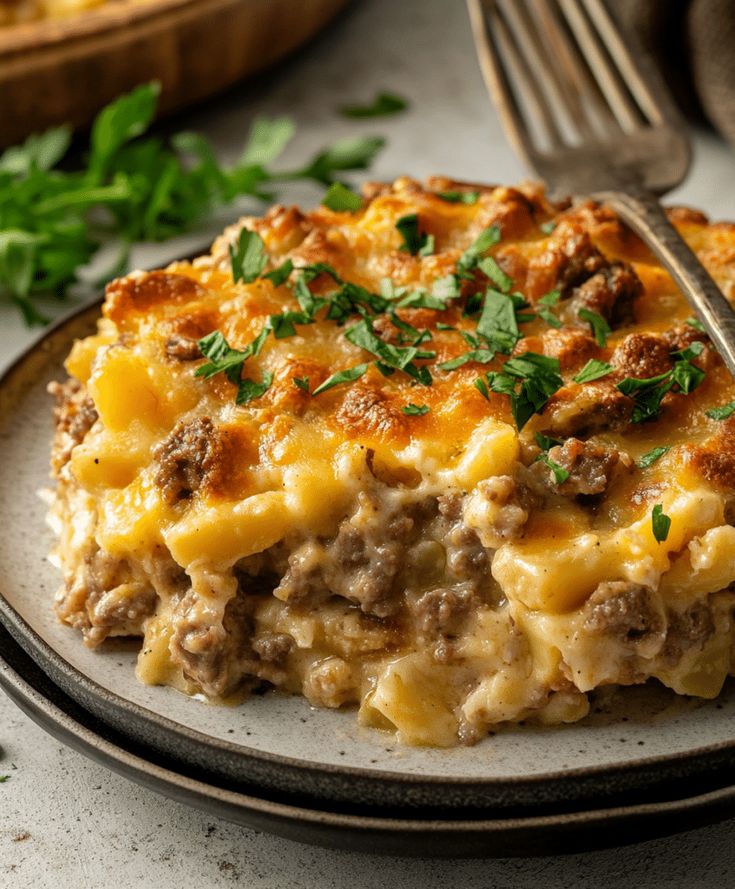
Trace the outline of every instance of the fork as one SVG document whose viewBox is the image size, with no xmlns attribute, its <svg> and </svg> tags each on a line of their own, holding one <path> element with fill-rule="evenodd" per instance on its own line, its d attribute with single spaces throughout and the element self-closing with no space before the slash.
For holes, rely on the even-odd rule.
<svg viewBox="0 0 735 889">
<path fill-rule="evenodd" d="M 552 196 L 586 197 L 607 204 L 656 254 L 695 311 L 731 373 L 735 377 L 735 313 L 711 277 L 669 221 L 657 198 L 682 182 L 688 170 L 691 155 L 684 129 L 657 73 L 643 55 L 636 62 L 602 0 L 467 0 L 477 51 L 486 84 L 500 114 L 507 135 L 525 163 L 545 180 Z"/>
</svg>

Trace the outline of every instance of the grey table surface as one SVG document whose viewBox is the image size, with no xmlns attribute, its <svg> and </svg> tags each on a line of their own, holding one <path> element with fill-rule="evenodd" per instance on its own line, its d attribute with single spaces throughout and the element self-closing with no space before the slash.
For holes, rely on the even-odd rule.
<svg viewBox="0 0 735 889">
<path fill-rule="evenodd" d="M 93 887 L 214 887 L 234 885 L 280 889 L 288 887 L 403 887 L 484 887 L 582 887 L 726 887 L 735 883 L 735 821 L 632 847 L 568 857 L 483 861 L 437 861 L 388 858 L 316 849 L 244 829 L 167 800 L 101 768 L 52 740 L 0 693 L 0 773 L 12 776 L 0 786 L 0 887 L 74 889 Z M 300 159 L 339 135 L 376 133 L 387 137 L 388 145 L 369 175 L 374 178 L 441 173 L 472 180 L 514 183 L 525 175 L 504 139 L 496 116 L 488 102 L 474 56 L 464 4 L 455 0 L 361 0 L 317 41 L 278 70 L 170 123 L 171 127 L 198 129 L 208 134 L 225 160 L 235 159 L 250 120 L 257 114 L 290 114 L 298 122 L 298 132 L 283 162 Z M 689 180 L 670 199 L 703 208 L 714 218 L 735 218 L 731 188 L 735 159 L 728 147 L 712 134 L 694 131 L 695 160 Z M 400 92 L 411 99 L 411 110 L 394 118 L 348 122 L 334 113 L 341 103 L 370 99 L 379 88 Z M 0 366 L 8 362 L 32 337 L 10 308 L 0 306 Z M 133 257 L 139 266 L 156 265 L 200 245 L 212 232 L 199 232 L 175 243 L 142 248 Z M 305 186 L 284 194 L 287 200 L 315 201 L 318 193 Z M 220 221 L 235 214 L 231 208 Z"/>
</svg>

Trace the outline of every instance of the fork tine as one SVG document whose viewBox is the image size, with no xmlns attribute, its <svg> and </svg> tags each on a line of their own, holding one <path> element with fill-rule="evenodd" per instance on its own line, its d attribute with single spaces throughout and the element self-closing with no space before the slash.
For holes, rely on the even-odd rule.
<svg viewBox="0 0 735 889">
<path fill-rule="evenodd" d="M 637 66 L 634 61 L 607 9 L 601 0 L 583 0 L 587 11 L 609 53 L 617 65 L 631 93 L 634 97 L 639 107 L 652 123 L 661 123 L 663 118 L 657 102 L 653 96 L 645 80 L 641 76 Z"/>
<path fill-rule="evenodd" d="M 612 131 L 619 131 L 619 126 L 598 86 L 585 58 L 581 53 L 573 37 L 569 32 L 555 0 L 532 0 L 536 16 L 550 45 L 553 56 L 558 63 L 555 67 L 559 79 L 565 83 L 568 93 L 574 96 L 580 118 L 586 121 L 591 130 L 590 137 L 594 141 L 595 129 L 604 136 L 609 136 Z"/>
<path fill-rule="evenodd" d="M 624 131 L 629 132 L 639 128 L 644 119 L 628 93 L 619 73 L 610 61 L 597 33 L 577 0 L 559 0 L 559 5 L 589 65 L 589 69 L 594 73 L 600 88 L 617 120 Z"/>
<path fill-rule="evenodd" d="M 496 38 L 498 31 L 497 25 L 496 6 L 494 0 L 467 0 L 471 23 L 482 72 L 488 89 L 498 110 L 504 127 L 519 154 L 532 169 L 535 165 L 533 145 L 534 141 L 505 69 Z M 494 17 L 493 28 L 488 22 L 489 15 Z"/>
<path fill-rule="evenodd" d="M 511 20 L 518 39 L 522 46 L 529 64 L 533 65 L 545 75 L 541 80 L 544 88 L 555 106 L 562 109 L 568 124 L 567 129 L 577 137 L 581 136 L 590 139 L 595 138 L 584 109 L 580 103 L 578 93 L 569 83 L 568 79 L 559 72 L 552 53 L 546 42 L 541 38 L 538 25 L 529 11 L 527 2 L 520 0 L 520 2 L 510 2 L 506 4 L 507 15 Z"/>
</svg>

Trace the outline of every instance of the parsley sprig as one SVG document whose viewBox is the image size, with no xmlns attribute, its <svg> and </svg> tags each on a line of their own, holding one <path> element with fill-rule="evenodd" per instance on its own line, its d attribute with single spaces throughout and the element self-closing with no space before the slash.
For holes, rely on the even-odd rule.
<svg viewBox="0 0 735 889">
<path fill-rule="evenodd" d="M 210 143 L 201 134 L 183 132 L 166 141 L 146 134 L 155 114 L 159 88 L 155 83 L 142 85 L 104 108 L 93 123 L 86 163 L 81 169 L 69 169 L 65 163 L 72 136 L 69 127 L 54 128 L 0 154 L 0 295 L 16 303 L 28 324 L 45 322 L 34 300 L 40 293 L 63 295 L 104 243 L 118 243 L 119 259 L 106 278 L 126 272 L 129 247 L 133 242 L 165 240 L 185 232 L 217 208 L 245 195 L 267 202 L 273 198 L 273 187 L 285 181 L 305 179 L 331 186 L 346 171 L 365 169 L 385 143 L 378 137 L 341 138 L 298 168 L 277 173 L 270 169 L 294 134 L 296 125 L 288 118 L 256 118 L 239 157 L 231 167 L 220 164 Z"/>
<path fill-rule="evenodd" d="M 673 390 L 688 394 L 699 386 L 705 377 L 705 372 L 691 361 L 702 353 L 705 345 L 697 340 L 687 348 L 670 353 L 674 363 L 670 370 L 654 377 L 641 379 L 628 377 L 617 384 L 617 389 L 634 400 L 634 405 L 631 419 L 633 423 L 639 423 L 655 419 L 659 416 L 663 399 L 668 392 Z"/>
<path fill-rule="evenodd" d="M 475 385 L 486 398 L 488 390 L 509 396 L 512 415 L 520 432 L 535 413 L 541 413 L 551 396 L 563 386 L 563 381 L 560 375 L 560 360 L 531 352 L 526 352 L 521 355 L 508 359 L 503 366 L 502 371 L 490 371 L 476 381 Z"/>
</svg>

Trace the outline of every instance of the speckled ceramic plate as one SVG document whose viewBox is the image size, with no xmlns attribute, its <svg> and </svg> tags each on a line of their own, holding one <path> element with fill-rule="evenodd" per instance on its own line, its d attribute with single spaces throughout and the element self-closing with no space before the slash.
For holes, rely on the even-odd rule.
<svg viewBox="0 0 735 889">
<path fill-rule="evenodd" d="M 354 712 L 314 711 L 303 699 L 273 694 L 255 697 L 238 707 L 215 707 L 165 688 L 141 686 L 134 677 L 135 645 L 117 642 L 94 652 L 85 648 L 78 633 L 56 621 L 51 602 L 60 577 L 45 558 L 52 541 L 43 521 L 45 508 L 37 492 L 49 484 L 47 464 L 52 427 L 50 399 L 45 390 L 48 380 L 63 378 L 62 362 L 74 337 L 89 333 L 99 308 L 92 307 L 60 323 L 35 344 L 0 380 L 0 489 L 4 523 L 0 543 L 0 620 L 59 687 L 106 725 L 159 754 L 174 757 L 188 773 L 224 782 L 245 792 L 273 792 L 368 807 L 385 805 L 420 808 L 422 813 L 492 809 L 507 815 L 595 804 L 631 803 L 669 794 L 674 798 L 727 784 L 735 762 L 735 687 L 730 687 L 717 702 L 686 701 L 652 687 L 620 693 L 613 699 L 598 702 L 594 716 L 573 726 L 506 730 L 471 748 L 444 750 L 396 747 L 391 736 L 358 726 Z"/>
<path fill-rule="evenodd" d="M 0 626 L 0 687 L 35 721 L 56 738 L 103 765 L 155 791 L 234 822 L 302 842 L 386 855 L 419 855 L 429 857 L 498 857 L 543 855 L 585 851 L 655 838 L 723 820 L 735 812 L 735 788 L 729 787 L 686 799 L 532 817 L 453 819 L 407 818 L 401 810 L 384 808 L 379 816 L 366 816 L 343 806 L 340 811 L 285 804 L 276 800 L 240 793 L 184 775 L 163 758 L 142 753 L 127 739 L 106 726 L 60 691 Z"/>
</svg>

